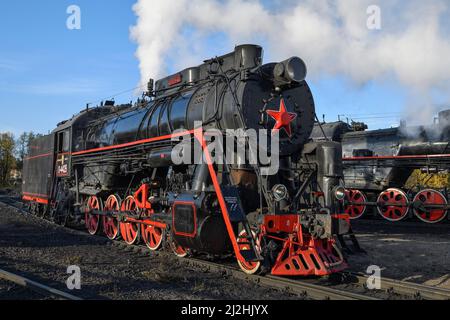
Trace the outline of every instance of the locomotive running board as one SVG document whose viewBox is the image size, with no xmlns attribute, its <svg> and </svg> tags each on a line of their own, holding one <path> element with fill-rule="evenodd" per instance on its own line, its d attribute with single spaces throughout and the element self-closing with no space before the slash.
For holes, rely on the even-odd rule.
<svg viewBox="0 0 450 320">
<path fill-rule="evenodd" d="M 212 158 L 205 141 L 202 128 L 194 129 L 194 135 L 200 144 L 201 145 L 204 156 L 216 194 L 218 199 L 222 214 L 233 249 L 237 259 L 243 262 L 252 262 L 263 261 L 262 257 L 256 249 L 256 242 L 247 219 L 245 215 L 236 190 L 232 191 L 231 188 L 222 187 L 219 182 L 213 163 Z M 250 248 L 250 250 L 240 250 L 237 240 L 237 236 L 234 231 L 232 222 L 238 222 L 242 223 L 248 235 L 252 235 L 248 237 Z"/>
</svg>

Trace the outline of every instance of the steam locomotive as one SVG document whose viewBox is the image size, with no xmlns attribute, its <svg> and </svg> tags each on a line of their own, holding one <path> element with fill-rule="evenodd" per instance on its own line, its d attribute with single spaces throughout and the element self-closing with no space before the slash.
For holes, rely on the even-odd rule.
<svg viewBox="0 0 450 320">
<path fill-rule="evenodd" d="M 403 120 L 400 127 L 369 131 L 364 123 L 356 122 L 349 124 L 341 121 L 329 123 L 316 124 L 312 134 L 312 139 L 317 142 L 330 140 L 342 143 L 344 172 L 346 187 L 346 211 L 352 219 L 356 219 L 375 211 L 383 218 L 392 222 L 396 222 L 409 218 L 416 217 L 421 221 L 432 224 L 446 220 L 449 207 L 448 178 L 450 163 L 450 110 L 441 111 L 432 125 L 422 126 L 407 126 Z M 429 182 L 439 174 L 443 176 L 445 181 L 433 185 Z M 413 179 L 418 174 L 419 178 Z"/>
<path fill-rule="evenodd" d="M 195 254 L 206 254 L 213 257 L 234 255 L 241 269 L 250 275 L 258 272 L 289 276 L 326 275 L 344 270 L 347 266 L 337 238 L 350 232 L 349 218 L 343 211 L 342 200 L 344 196 L 341 145 L 335 142 L 311 142 L 310 137 L 316 118 L 313 96 L 305 80 L 307 67 L 300 58 L 294 57 L 279 63 L 262 64 L 263 49 L 255 45 L 241 45 L 229 54 L 211 59 L 196 67 L 189 68 L 156 82 L 149 81 L 148 92 L 134 104 L 116 105 L 111 100 L 94 108 L 87 108 L 69 120 L 61 122 L 51 134 L 34 141 L 24 165 L 23 197 L 33 213 L 62 224 L 83 223 L 91 235 L 103 233 L 110 239 L 121 239 L 131 246 L 141 241 L 151 250 L 170 249 L 180 258 Z M 266 170 L 272 163 L 263 163 L 259 157 L 256 162 L 249 161 L 250 152 L 239 155 L 233 153 L 234 148 L 223 148 L 233 161 L 213 161 L 216 152 L 210 149 L 212 142 L 223 144 L 230 130 L 266 130 L 267 149 L 277 141 L 278 153 L 270 155 L 279 159 L 279 168 L 275 173 Z M 179 156 L 193 160 L 194 156 L 187 154 L 196 148 L 201 151 L 200 161 L 178 163 L 173 159 Z M 248 149 L 251 139 L 245 135 L 240 144 Z M 209 128 L 221 133 L 223 137 L 209 136 Z"/>
</svg>

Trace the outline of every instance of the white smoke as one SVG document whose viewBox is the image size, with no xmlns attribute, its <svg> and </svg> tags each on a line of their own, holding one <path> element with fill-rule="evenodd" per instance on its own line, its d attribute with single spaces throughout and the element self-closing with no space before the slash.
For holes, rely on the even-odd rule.
<svg viewBox="0 0 450 320">
<path fill-rule="evenodd" d="M 328 76 L 343 75 L 357 85 L 372 81 L 396 80 L 411 92 L 411 101 L 417 101 L 416 96 L 431 105 L 435 91 L 448 96 L 450 84 L 450 24 L 447 18 L 450 14 L 450 2 L 446 0 L 300 0 L 296 1 L 288 0 L 139 0 L 133 8 L 138 18 L 137 24 L 131 28 L 131 36 L 138 44 L 137 56 L 140 62 L 141 77 L 143 86 L 150 77 L 158 78 L 176 70 L 200 63 L 199 59 L 230 52 L 235 44 L 257 43 L 262 45 L 272 61 L 279 61 L 293 55 L 299 56 L 307 62 L 310 78 L 317 79 Z M 381 30 L 370 30 L 367 26 L 368 15 L 367 8 L 374 4 L 381 8 Z M 221 40 L 213 42 L 217 47 L 212 50 L 208 42 L 215 37 Z"/>
</svg>

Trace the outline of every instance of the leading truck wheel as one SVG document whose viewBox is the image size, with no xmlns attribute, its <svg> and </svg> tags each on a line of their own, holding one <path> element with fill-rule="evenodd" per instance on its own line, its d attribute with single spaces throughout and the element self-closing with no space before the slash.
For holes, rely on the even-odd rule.
<svg viewBox="0 0 450 320">
<path fill-rule="evenodd" d="M 261 270 L 261 262 L 256 262 L 240 261 L 238 258 L 238 264 L 242 271 L 244 271 L 246 274 L 253 275 L 257 273 Z M 237 240 L 238 246 L 240 251 L 247 250 L 251 248 L 247 235 L 247 233 L 244 229 L 239 235 L 238 239 Z M 260 242 L 257 238 L 256 244 L 256 248 L 257 250 L 261 250 Z M 256 238 L 256 234 L 253 230 L 252 232 L 254 240 Z"/>
<path fill-rule="evenodd" d="M 95 214 L 90 213 L 94 210 L 101 211 L 102 211 L 103 207 L 103 205 L 101 199 L 96 196 L 90 196 L 87 201 L 85 211 L 85 223 L 88 231 L 90 235 L 95 235 L 99 232 L 100 228 L 100 216 Z"/>
<path fill-rule="evenodd" d="M 390 188 L 380 194 L 378 198 L 378 206 L 377 208 L 380 215 L 385 219 L 392 222 L 397 222 L 403 220 L 407 216 L 409 209 L 409 201 L 406 193 L 399 189 L 394 188 Z"/>
<path fill-rule="evenodd" d="M 346 202 L 352 203 L 345 206 L 345 213 L 349 215 L 350 219 L 355 220 L 353 219 L 358 219 L 363 216 L 367 208 L 368 207 L 362 203 L 367 203 L 367 199 L 365 195 L 362 191 L 358 190 L 346 190 L 345 194 L 346 196 Z"/>
<path fill-rule="evenodd" d="M 427 189 L 428 190 L 423 190 L 416 195 L 414 199 L 414 203 L 419 203 L 425 205 L 436 205 L 447 206 L 447 200 L 443 194 L 435 190 Z M 426 208 L 420 208 L 414 209 L 415 215 L 422 221 L 426 223 L 432 224 L 437 223 L 441 221 L 446 217 L 447 213 L 447 209 L 433 208 L 428 209 Z"/>
<path fill-rule="evenodd" d="M 188 256 L 189 255 L 189 251 L 183 247 L 177 244 L 176 241 L 172 240 L 170 242 L 170 246 L 174 254 L 179 258 L 184 258 Z"/>
</svg>

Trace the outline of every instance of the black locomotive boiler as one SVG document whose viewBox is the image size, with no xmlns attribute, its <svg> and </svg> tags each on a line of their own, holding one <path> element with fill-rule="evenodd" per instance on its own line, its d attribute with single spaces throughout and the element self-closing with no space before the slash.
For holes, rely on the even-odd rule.
<svg viewBox="0 0 450 320">
<path fill-rule="evenodd" d="M 367 125 L 359 122 L 347 123 L 341 121 L 329 123 L 316 124 L 312 137 L 314 141 L 334 141 L 342 143 L 345 182 L 347 189 L 347 200 L 346 211 L 352 219 L 357 219 L 368 215 L 369 211 L 375 212 L 388 221 L 395 222 L 414 217 L 426 223 L 434 224 L 445 220 L 449 209 L 448 176 L 450 165 L 450 110 L 446 110 L 439 113 L 433 124 L 422 126 L 409 126 L 403 121 L 400 127 L 375 130 L 367 130 Z M 433 185 L 429 182 L 434 178 L 438 178 L 439 174 L 447 179 Z"/>
<path fill-rule="evenodd" d="M 280 63 L 262 64 L 263 48 L 253 45 L 237 46 L 233 53 L 205 61 L 202 65 L 187 69 L 156 82 L 150 81 L 147 94 L 134 105 L 116 105 L 111 100 L 94 108 L 88 108 L 66 121 L 60 123 L 52 133 L 33 142 L 31 153 L 25 162 L 23 185 L 23 199 L 28 202 L 33 212 L 63 224 L 83 220 L 90 234 L 104 233 L 110 239 L 122 238 L 129 246 L 143 241 L 150 250 L 170 249 L 181 258 L 191 254 L 207 254 L 213 256 L 234 255 L 243 271 L 250 274 L 260 271 L 277 275 L 326 275 L 346 269 L 346 264 L 335 238 L 348 232 L 349 220 L 339 200 L 344 196 L 341 151 L 340 144 L 333 142 L 309 142 L 316 116 L 313 96 L 305 80 L 307 68 L 300 58 L 294 57 Z M 218 163 L 209 161 L 175 164 L 173 154 L 181 140 L 193 149 L 199 146 L 205 160 L 213 158 L 206 135 L 209 128 L 225 134 L 231 129 L 266 129 L 268 141 L 274 143 L 274 132 L 279 134 L 279 170 L 273 174 L 263 173 L 267 164 L 247 161 Z"/>
</svg>

